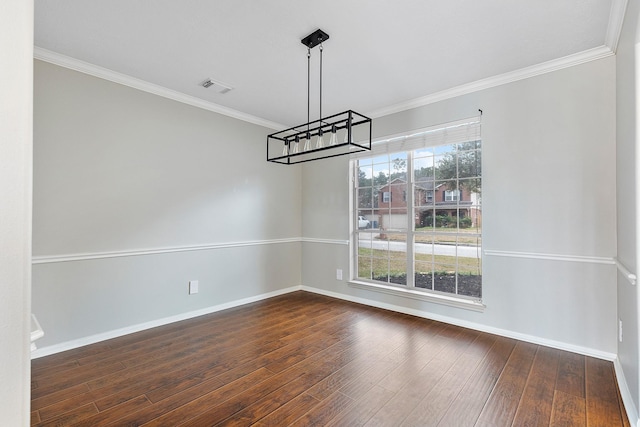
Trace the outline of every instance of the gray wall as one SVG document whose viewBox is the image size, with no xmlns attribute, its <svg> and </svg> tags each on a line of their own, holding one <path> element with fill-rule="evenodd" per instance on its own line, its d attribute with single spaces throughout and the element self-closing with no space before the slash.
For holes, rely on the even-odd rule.
<svg viewBox="0 0 640 427">
<path fill-rule="evenodd" d="M 30 361 L 29 338 L 30 327 L 31 195 L 32 151 L 33 1 L 9 0 L 2 3 L 0 17 L 0 99 L 0 347 L 0 424 L 7 426 L 28 426 L 30 422 Z"/>
<path fill-rule="evenodd" d="M 637 274 L 638 270 L 638 212 L 637 208 L 638 198 L 638 153 L 636 147 L 638 139 L 637 126 L 637 85 L 639 71 L 636 64 L 639 59 L 636 53 L 638 38 L 638 15 L 640 11 L 640 1 L 633 0 L 629 3 L 617 53 L 617 159 L 616 163 L 617 181 L 617 218 L 618 230 L 617 257 L 629 270 Z M 617 282 L 618 300 L 618 318 L 623 321 L 623 342 L 618 344 L 618 355 L 636 410 L 640 407 L 639 374 L 639 349 L 638 286 L 633 286 L 622 274 L 618 274 Z"/>
<path fill-rule="evenodd" d="M 483 299 L 487 309 L 482 313 L 353 288 L 345 281 L 336 281 L 336 268 L 349 269 L 349 248 L 340 242 L 349 238 L 348 159 L 342 158 L 303 166 L 303 236 L 308 240 L 303 243 L 303 284 L 325 292 L 403 308 L 459 322 L 531 337 L 608 355 L 616 354 L 616 269 L 612 263 L 616 253 L 615 98 L 615 57 L 610 57 L 376 119 L 373 133 L 378 137 L 408 131 L 476 115 L 479 108 L 484 110 L 482 126 L 483 152 L 483 244 L 485 250 L 504 251 L 512 255 L 521 252 L 549 255 L 550 259 L 483 256 Z M 313 239 L 334 239 L 335 243 L 313 241 Z"/>
<path fill-rule="evenodd" d="M 301 185 L 299 167 L 286 167 L 265 162 L 264 146 L 268 129 L 40 61 L 35 61 L 33 269 L 33 309 L 46 333 L 38 347 L 51 346 L 265 294 L 300 285 Z M 192 296 L 187 293 L 188 280 L 199 280 L 200 293 Z"/>
</svg>

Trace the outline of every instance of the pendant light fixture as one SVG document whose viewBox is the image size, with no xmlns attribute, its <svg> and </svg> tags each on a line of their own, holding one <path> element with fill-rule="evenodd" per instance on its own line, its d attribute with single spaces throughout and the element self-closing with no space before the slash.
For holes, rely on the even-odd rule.
<svg viewBox="0 0 640 427">
<path fill-rule="evenodd" d="M 322 76 L 323 42 L 329 39 L 329 35 L 319 29 L 301 40 L 302 44 L 307 45 L 308 79 L 307 102 L 307 123 L 274 133 L 267 136 L 267 161 L 284 164 L 294 164 L 345 155 L 371 149 L 372 120 L 367 117 L 352 110 L 347 111 L 322 118 Z M 319 93 L 319 120 L 310 121 L 310 69 L 311 49 L 319 45 L 320 58 Z M 315 136 L 315 143 L 311 142 Z"/>
</svg>

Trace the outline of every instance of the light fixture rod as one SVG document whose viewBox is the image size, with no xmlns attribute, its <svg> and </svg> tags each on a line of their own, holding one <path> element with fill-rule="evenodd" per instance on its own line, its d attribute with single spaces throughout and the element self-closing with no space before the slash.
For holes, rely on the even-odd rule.
<svg viewBox="0 0 640 427">
<path fill-rule="evenodd" d="M 322 118 L 322 81 L 323 59 L 323 48 L 322 43 L 321 41 L 320 48 L 320 62 L 319 83 L 319 117 Z"/>
<path fill-rule="evenodd" d="M 311 48 L 308 48 L 307 60 L 308 64 L 308 91 L 307 96 L 308 94 L 307 111 L 307 131 L 309 130 L 310 114 L 310 66 Z"/>
</svg>

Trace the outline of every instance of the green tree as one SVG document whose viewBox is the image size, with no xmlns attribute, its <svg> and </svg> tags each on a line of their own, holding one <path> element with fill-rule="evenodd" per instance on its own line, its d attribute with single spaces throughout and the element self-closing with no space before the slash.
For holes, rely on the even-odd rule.
<svg viewBox="0 0 640 427">
<path fill-rule="evenodd" d="M 477 177 L 481 177 L 481 160 L 480 141 L 475 141 L 458 144 L 456 151 L 447 152 L 438 163 L 435 170 L 436 180 L 445 181 L 448 189 L 453 190 L 458 189 L 458 183 L 459 183 L 473 193 L 481 194 L 481 180 Z"/>
<path fill-rule="evenodd" d="M 367 178 L 366 174 L 363 169 L 359 169 L 358 176 L 358 187 L 366 187 L 371 186 L 372 180 L 371 182 L 371 178 Z"/>
<path fill-rule="evenodd" d="M 385 185 L 389 182 L 389 176 L 383 172 L 381 170 L 377 176 L 373 178 L 373 183 L 374 187 L 378 187 L 379 188 Z"/>
<path fill-rule="evenodd" d="M 358 175 L 358 209 L 365 209 L 373 207 L 372 184 L 372 179 L 367 177 L 365 171 L 359 168 Z"/>
<path fill-rule="evenodd" d="M 430 178 L 432 181 L 434 174 L 434 168 L 432 167 L 422 167 L 414 172 L 414 176 L 416 181 L 420 180 L 420 178 Z"/>
<path fill-rule="evenodd" d="M 393 161 L 393 168 L 394 172 L 390 176 L 390 181 L 400 178 L 406 180 L 406 171 L 407 159 L 395 158 Z"/>
</svg>

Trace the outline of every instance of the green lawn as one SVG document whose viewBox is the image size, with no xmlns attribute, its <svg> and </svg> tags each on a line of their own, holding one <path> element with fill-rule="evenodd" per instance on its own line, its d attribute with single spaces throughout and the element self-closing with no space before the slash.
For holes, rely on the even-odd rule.
<svg viewBox="0 0 640 427">
<path fill-rule="evenodd" d="M 359 248 L 358 257 L 358 277 L 368 277 L 375 276 L 386 275 L 388 271 L 392 275 L 400 275 L 406 273 L 406 253 L 399 251 L 389 251 L 365 248 Z M 415 271 L 419 273 L 429 273 L 435 269 L 436 272 L 449 273 L 455 272 L 456 257 L 440 255 L 415 254 Z M 481 260 L 473 258 L 466 258 L 460 257 L 458 260 L 458 273 L 480 275 L 481 273 Z"/>
</svg>

